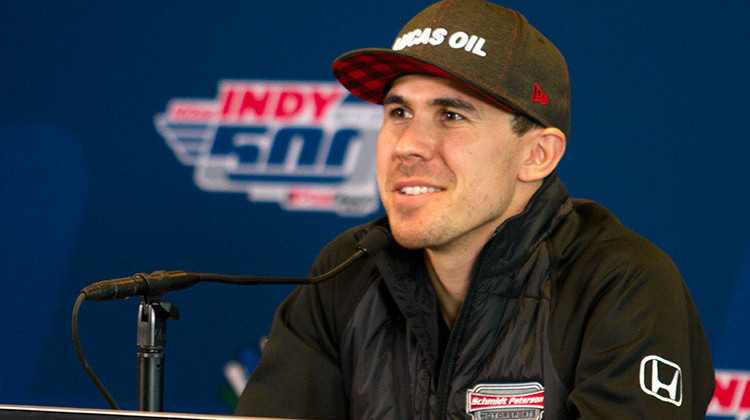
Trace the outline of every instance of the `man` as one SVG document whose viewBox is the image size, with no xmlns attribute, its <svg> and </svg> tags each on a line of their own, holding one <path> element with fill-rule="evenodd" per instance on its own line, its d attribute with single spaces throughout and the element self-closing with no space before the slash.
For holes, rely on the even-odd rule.
<svg viewBox="0 0 750 420">
<path fill-rule="evenodd" d="M 563 155 L 570 129 L 568 75 L 563 57 L 552 44 L 516 12 L 478 0 L 446 0 L 426 8 L 404 27 L 391 49 L 359 49 L 337 58 L 333 73 L 355 96 L 384 105 L 385 115 L 377 146 L 378 186 L 387 217 L 344 232 L 322 251 L 312 271 L 317 274 L 330 270 L 352 254 L 358 240 L 378 225 L 390 230 L 395 242 L 328 282 L 297 288 L 278 310 L 262 360 L 239 401 L 237 414 L 285 417 L 379 419 L 479 418 L 552 419 L 585 418 L 702 418 L 713 392 L 714 376 L 706 339 L 689 293 L 670 259 L 646 240 L 623 227 L 612 214 L 595 202 L 571 199 L 553 171 Z"/>
</svg>

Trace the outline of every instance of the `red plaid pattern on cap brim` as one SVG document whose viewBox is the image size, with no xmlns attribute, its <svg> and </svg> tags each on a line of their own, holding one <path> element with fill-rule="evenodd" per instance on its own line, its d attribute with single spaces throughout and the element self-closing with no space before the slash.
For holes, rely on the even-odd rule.
<svg viewBox="0 0 750 420">
<path fill-rule="evenodd" d="M 377 104 L 382 104 L 386 86 L 399 76 L 410 74 L 429 74 L 454 80 L 468 87 L 510 113 L 518 112 L 501 103 L 493 98 L 438 67 L 389 50 L 375 51 L 370 50 L 342 56 L 333 63 L 333 73 L 337 80 L 355 96 L 366 101 Z"/>
<path fill-rule="evenodd" d="M 430 74 L 456 80 L 453 76 L 437 67 L 402 55 L 383 51 L 381 52 L 371 52 L 357 53 L 339 58 L 333 65 L 333 73 L 337 80 L 354 95 L 359 98 L 372 103 L 381 104 L 384 96 L 384 87 L 396 77 L 407 74 Z"/>
</svg>

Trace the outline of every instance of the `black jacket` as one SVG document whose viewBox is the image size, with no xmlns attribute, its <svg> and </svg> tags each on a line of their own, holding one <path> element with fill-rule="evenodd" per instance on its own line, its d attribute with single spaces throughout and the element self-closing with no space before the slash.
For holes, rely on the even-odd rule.
<svg viewBox="0 0 750 420">
<path fill-rule="evenodd" d="M 333 280 L 296 289 L 279 308 L 261 362 L 253 374 L 238 404 L 237 414 L 280 417 L 372 419 L 493 418 L 566 419 L 570 418 L 663 419 L 703 418 L 714 388 L 714 375 L 706 338 L 689 292 L 671 260 L 651 243 L 623 227 L 611 213 L 594 202 L 569 199 L 564 184 L 552 175 L 532 199 L 525 212 L 504 222 L 480 253 L 466 297 L 452 331 L 442 334 L 437 301 L 426 272 L 421 252 L 405 250 L 394 243 L 372 258 L 360 262 Z M 381 220 L 344 232 L 322 251 L 313 268 L 313 274 L 325 272 L 351 255 L 358 239 L 373 225 L 388 223 Z"/>
</svg>

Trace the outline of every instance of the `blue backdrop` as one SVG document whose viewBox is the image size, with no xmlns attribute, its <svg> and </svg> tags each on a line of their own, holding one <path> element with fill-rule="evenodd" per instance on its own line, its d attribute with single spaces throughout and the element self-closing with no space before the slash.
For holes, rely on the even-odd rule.
<svg viewBox="0 0 750 420">
<path fill-rule="evenodd" d="M 260 2 L 6 2 L 0 5 L 0 240 L 0 273 L 4 294 L 0 312 L 0 403 L 98 407 L 107 406 L 76 361 L 70 337 L 70 311 L 80 289 L 95 281 L 162 269 L 236 274 L 305 275 L 319 249 L 339 231 L 383 213 L 348 218 L 329 211 L 289 211 L 273 202 L 251 201 L 239 193 L 206 192 L 194 182 L 194 168 L 179 161 L 153 122 L 173 98 L 215 99 L 222 80 L 331 81 L 330 64 L 339 53 L 365 46 L 389 46 L 404 23 L 429 2 L 354 2 L 336 8 L 325 2 Z M 749 149 L 744 128 L 749 81 L 743 58 L 750 35 L 745 19 L 750 11 L 748 2 L 624 2 L 606 3 L 507 0 L 504 5 L 521 11 L 565 54 L 572 78 L 573 132 L 559 174 L 574 196 L 595 199 L 612 209 L 625 224 L 650 239 L 674 258 L 694 296 L 713 350 L 717 369 L 750 372 L 748 310 L 750 299 L 750 224 L 747 219 L 748 189 L 744 181 Z M 291 289 L 286 286 L 237 287 L 203 284 L 165 296 L 181 310 L 181 320 L 170 321 L 167 351 L 165 410 L 221 413 L 231 411 L 231 396 L 222 369 L 231 359 L 249 363 L 260 339 L 267 332 L 275 307 Z M 138 300 L 85 303 L 81 315 L 81 337 L 89 361 L 123 408 L 136 407 L 135 323 Z"/>
</svg>

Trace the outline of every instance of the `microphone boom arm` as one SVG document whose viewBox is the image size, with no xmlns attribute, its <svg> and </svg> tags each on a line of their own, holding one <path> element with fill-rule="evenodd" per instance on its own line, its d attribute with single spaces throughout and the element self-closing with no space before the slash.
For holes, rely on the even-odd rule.
<svg viewBox="0 0 750 420">
<path fill-rule="evenodd" d="M 130 277 L 97 282 L 83 289 L 75 302 L 72 319 L 72 334 L 73 342 L 79 361 L 86 372 L 113 409 L 119 409 L 114 399 L 104 386 L 86 360 L 81 347 L 78 329 L 78 315 L 84 300 L 108 300 L 126 298 L 139 295 L 143 296 L 143 301 L 139 310 L 138 345 L 141 350 L 139 354 L 139 389 L 138 402 L 140 411 L 161 411 L 163 407 L 163 350 L 166 343 L 166 320 L 180 317 L 176 307 L 160 299 L 162 294 L 169 291 L 185 289 L 199 282 L 211 282 L 241 285 L 274 284 L 316 284 L 332 278 L 365 256 L 376 253 L 386 247 L 392 239 L 390 234 L 386 228 L 378 226 L 369 230 L 356 245 L 356 251 L 348 258 L 330 271 L 311 277 L 267 277 L 230 275 L 207 273 L 194 273 L 183 271 L 155 271 L 150 274 L 140 273 Z"/>
</svg>

